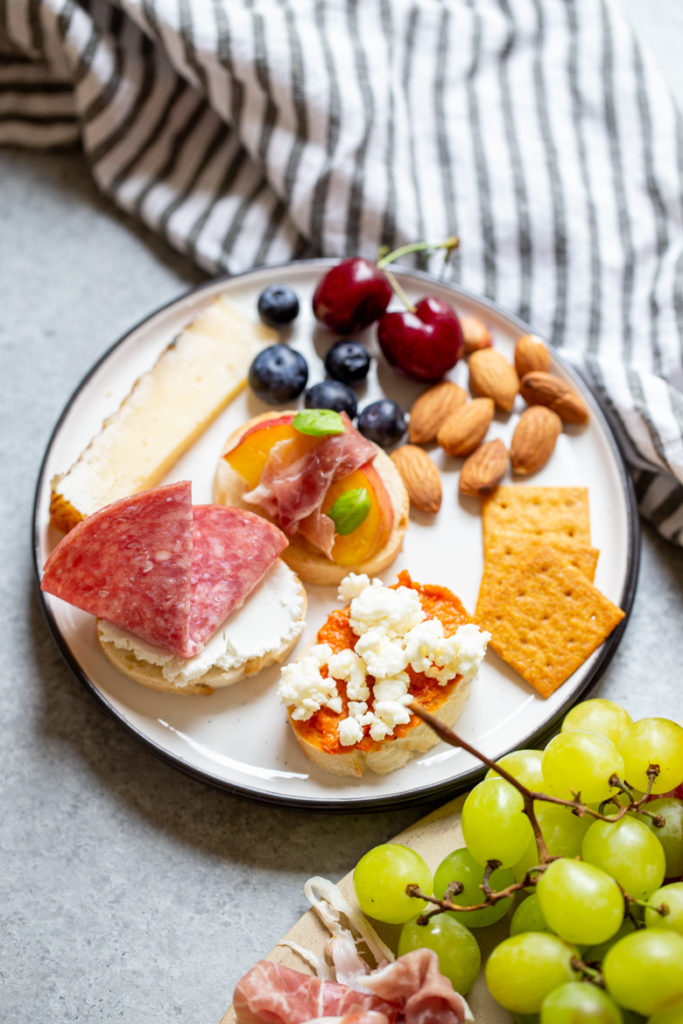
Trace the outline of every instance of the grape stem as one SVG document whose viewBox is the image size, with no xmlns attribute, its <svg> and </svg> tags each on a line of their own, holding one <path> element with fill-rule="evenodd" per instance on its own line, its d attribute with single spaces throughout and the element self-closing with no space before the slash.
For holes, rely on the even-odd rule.
<svg viewBox="0 0 683 1024">
<path fill-rule="evenodd" d="M 642 813 L 641 808 L 650 797 L 653 784 L 661 769 L 656 765 L 650 765 L 647 770 L 648 785 L 646 791 L 639 799 L 634 799 L 635 795 L 631 786 L 614 775 L 610 777 L 609 784 L 620 791 L 609 799 L 619 807 L 619 811 L 612 815 L 607 815 L 581 802 L 579 792 L 573 794 L 574 799 L 568 799 L 530 790 L 502 766 L 474 747 L 414 701 L 410 706 L 411 711 L 419 717 L 436 732 L 438 736 L 448 744 L 465 750 L 512 785 L 523 797 L 523 812 L 527 815 L 533 830 L 539 857 L 539 865 L 545 865 L 552 861 L 534 810 L 535 801 L 542 801 L 568 807 L 579 817 L 583 817 L 587 814 L 599 820 L 611 822 L 618 821 L 630 812 L 637 811 Z M 620 804 L 617 798 L 623 794 L 627 796 L 628 803 Z M 600 808 L 609 802 L 605 800 Z"/>
<path fill-rule="evenodd" d="M 581 973 L 584 977 L 584 979 L 603 989 L 607 988 L 606 986 L 603 974 L 597 969 L 588 964 L 578 957 L 572 957 L 570 961 L 570 966 L 576 971 Z"/>
<path fill-rule="evenodd" d="M 535 884 L 537 875 L 542 874 L 547 865 L 539 866 L 530 869 L 521 881 L 515 882 L 500 890 L 493 890 L 490 885 L 490 875 L 501 866 L 500 861 L 491 860 L 487 862 L 481 886 L 485 899 L 482 903 L 463 906 L 452 901 L 451 896 L 456 895 L 463 891 L 464 886 L 459 882 L 451 882 L 447 888 L 443 898 L 424 894 L 416 884 L 409 884 L 406 888 L 406 894 L 420 899 L 433 905 L 434 909 L 423 914 L 416 920 L 419 925 L 425 925 L 431 917 L 447 911 L 464 913 L 486 909 L 524 889 Z"/>
</svg>

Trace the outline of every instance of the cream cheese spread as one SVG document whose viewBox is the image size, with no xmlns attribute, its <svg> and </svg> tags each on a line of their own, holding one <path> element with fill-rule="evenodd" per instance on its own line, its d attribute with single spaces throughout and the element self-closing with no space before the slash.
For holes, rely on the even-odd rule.
<svg viewBox="0 0 683 1024">
<path fill-rule="evenodd" d="M 277 560 L 262 581 L 248 597 L 244 605 L 230 615 L 209 640 L 203 650 L 193 658 L 183 659 L 156 646 L 146 643 L 129 632 L 99 619 L 98 627 L 101 640 L 133 654 L 139 660 L 159 667 L 164 677 L 178 687 L 191 685 L 213 667 L 226 672 L 238 670 L 252 660 L 257 659 L 291 642 L 301 630 L 304 598 L 298 579 L 284 562 Z"/>
</svg>

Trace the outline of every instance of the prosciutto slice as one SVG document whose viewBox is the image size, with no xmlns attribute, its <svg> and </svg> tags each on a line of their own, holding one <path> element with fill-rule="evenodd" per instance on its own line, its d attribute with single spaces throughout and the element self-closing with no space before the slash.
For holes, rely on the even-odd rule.
<svg viewBox="0 0 683 1024">
<path fill-rule="evenodd" d="M 420 949 L 406 954 L 387 965 L 358 979 L 358 989 L 305 974 L 268 961 L 262 961 L 243 977 L 235 990 L 233 1006 L 238 1024 L 312 1024 L 322 1018 L 336 1018 L 335 1024 L 458 1024 L 473 1019 L 466 1001 L 453 988 L 450 982 L 440 973 L 436 954 L 432 950 Z"/>
<path fill-rule="evenodd" d="M 331 485 L 372 460 L 377 448 L 354 428 L 346 414 L 342 413 L 344 433 L 323 437 L 303 455 L 296 456 L 296 441 L 285 440 L 273 446 L 257 487 L 243 495 L 244 500 L 260 507 L 275 520 L 288 536 L 293 536 L 304 526 L 303 534 L 314 544 L 328 553 L 334 537 L 334 527 L 330 520 L 331 530 L 326 530 L 320 520 L 328 519 L 319 510 L 327 490 Z"/>
<path fill-rule="evenodd" d="M 266 574 L 288 542 L 281 530 L 251 512 L 220 506 L 192 506 L 190 481 L 181 481 L 122 499 L 81 520 L 61 541 L 46 560 L 40 588 L 92 615 L 102 618 L 152 644 L 188 659 L 198 653 L 218 626 L 241 605 Z"/>
<path fill-rule="evenodd" d="M 394 1024 L 398 1015 L 398 1008 L 380 997 L 371 994 L 359 992 L 345 985 L 313 976 L 264 960 L 251 969 L 238 983 L 233 998 L 233 1008 L 238 1024 L 301 1024 L 314 1018 L 325 1017 L 342 1017 L 351 1013 L 364 1013 L 371 1011 L 382 1015 L 382 1024 Z"/>
<path fill-rule="evenodd" d="M 417 949 L 398 958 L 388 965 L 370 973 L 362 979 L 363 987 L 376 995 L 401 1005 L 401 1019 L 407 1024 L 457 1024 L 472 1019 L 471 1011 L 463 997 L 453 989 L 451 982 L 441 974 L 436 953 L 427 949 Z"/>
</svg>

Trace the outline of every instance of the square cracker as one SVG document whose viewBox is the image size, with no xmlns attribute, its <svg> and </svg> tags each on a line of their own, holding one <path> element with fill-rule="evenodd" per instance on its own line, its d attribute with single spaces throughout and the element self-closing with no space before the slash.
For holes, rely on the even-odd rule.
<svg viewBox="0 0 683 1024">
<path fill-rule="evenodd" d="M 603 595 L 576 567 L 567 563 L 552 546 L 531 549 L 518 563 L 514 572 L 509 572 L 493 587 L 480 592 L 475 619 L 480 626 L 491 633 L 490 647 L 544 697 L 550 696 L 594 651 L 624 617 L 624 612 Z"/>
<path fill-rule="evenodd" d="M 562 557 L 564 561 L 578 569 L 590 582 L 594 581 L 596 568 L 599 555 L 599 549 L 561 538 L 545 541 L 533 535 L 529 536 L 523 533 L 513 533 L 501 532 L 490 538 L 485 554 L 484 570 L 480 590 L 500 585 L 501 581 L 516 569 L 519 563 L 541 548 L 550 546 Z"/>
<path fill-rule="evenodd" d="M 561 540 L 590 546 L 590 527 L 588 489 L 584 487 L 541 487 L 517 486 L 499 486 L 482 504 L 482 521 L 485 552 L 498 535 L 504 532 L 524 533 L 527 537 L 542 541 Z"/>
</svg>

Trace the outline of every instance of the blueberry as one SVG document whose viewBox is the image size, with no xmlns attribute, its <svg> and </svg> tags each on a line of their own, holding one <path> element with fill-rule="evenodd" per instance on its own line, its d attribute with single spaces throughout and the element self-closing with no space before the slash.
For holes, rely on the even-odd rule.
<svg viewBox="0 0 683 1024">
<path fill-rule="evenodd" d="M 299 299 L 293 290 L 285 286 L 279 285 L 272 285 L 265 288 L 258 298 L 257 307 L 261 319 L 270 326 L 279 327 L 289 324 L 296 318 L 299 312 Z"/>
<path fill-rule="evenodd" d="M 367 438 L 384 448 L 388 448 L 400 440 L 404 435 L 406 428 L 406 420 L 402 409 L 397 403 L 389 399 L 381 399 L 370 404 L 363 409 L 358 418 L 358 430 Z"/>
<path fill-rule="evenodd" d="M 335 380 L 326 380 L 312 386 L 306 391 L 304 400 L 306 408 L 330 409 L 339 412 L 345 411 L 352 420 L 355 416 L 357 409 L 357 400 L 353 392 L 345 384 Z"/>
<path fill-rule="evenodd" d="M 325 368 L 330 377 L 349 385 L 353 385 L 359 383 L 367 377 L 370 365 L 370 354 L 365 346 L 359 341 L 342 339 L 334 344 L 328 351 L 324 361 Z"/>
<path fill-rule="evenodd" d="M 305 359 L 299 352 L 283 344 L 275 344 L 261 351 L 252 361 L 248 376 L 249 383 L 254 393 L 263 401 L 273 405 L 285 403 L 299 396 L 305 388 L 308 377 L 308 367 Z"/>
</svg>

